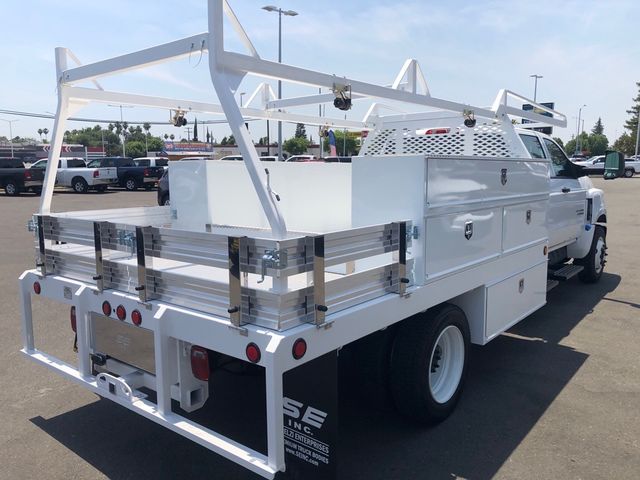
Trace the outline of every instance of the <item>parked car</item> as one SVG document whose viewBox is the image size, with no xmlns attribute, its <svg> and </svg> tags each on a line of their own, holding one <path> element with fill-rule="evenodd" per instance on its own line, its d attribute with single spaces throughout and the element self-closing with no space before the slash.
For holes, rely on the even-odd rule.
<svg viewBox="0 0 640 480">
<path fill-rule="evenodd" d="M 328 163 L 351 163 L 351 157 L 349 156 L 330 156 L 328 157 L 324 157 L 323 160 Z"/>
<path fill-rule="evenodd" d="M 134 163 L 138 166 L 149 167 L 162 167 L 166 170 L 168 167 L 169 159 L 166 157 L 139 157 L 134 159 Z"/>
<path fill-rule="evenodd" d="M 41 193 L 44 176 L 44 171 L 40 169 L 33 170 L 25 168 L 21 159 L 13 157 L 0 158 L 0 185 L 5 191 L 6 195 L 13 196 L 20 194 L 22 192 L 31 191 L 37 194 Z"/>
<path fill-rule="evenodd" d="M 592 157 L 585 161 L 576 161 L 575 164 L 583 167 L 584 171 L 586 171 L 588 175 L 603 175 L 605 168 L 605 156 L 602 155 Z M 640 172 L 640 161 L 636 161 L 631 159 L 625 159 L 625 166 L 624 175 L 626 178 L 630 178 L 634 176 L 636 172 Z"/>
<path fill-rule="evenodd" d="M 170 205 L 169 182 L 169 173 L 168 168 L 158 182 L 157 199 L 158 205 L 162 206 L 166 205 Z"/>
<path fill-rule="evenodd" d="M 132 158 L 128 157 L 103 157 L 92 160 L 88 165 L 89 168 L 94 168 L 115 167 L 117 171 L 118 185 L 130 191 L 134 191 L 138 188 L 143 187 L 149 189 L 153 188 L 164 172 L 164 167 L 151 167 L 137 166 Z"/>
<path fill-rule="evenodd" d="M 56 174 L 56 185 L 71 188 L 77 193 L 86 193 L 92 189 L 102 192 L 106 191 L 109 185 L 114 185 L 118 182 L 117 171 L 116 167 L 91 168 L 87 168 L 84 158 L 70 158 L 64 157 L 59 159 L 58 164 L 58 170 Z M 43 159 L 34 163 L 30 168 L 35 169 L 46 169 L 48 163 L 48 159 Z"/>
<path fill-rule="evenodd" d="M 316 156 L 312 155 L 295 155 L 289 157 L 284 161 L 289 162 L 316 162 L 321 161 L 323 160 L 319 160 Z"/>
<path fill-rule="evenodd" d="M 230 155 L 228 156 L 223 157 L 219 160 L 230 161 L 242 161 L 243 157 L 239 155 Z M 276 161 L 278 157 L 274 156 L 261 156 L 258 158 L 262 161 Z"/>
</svg>

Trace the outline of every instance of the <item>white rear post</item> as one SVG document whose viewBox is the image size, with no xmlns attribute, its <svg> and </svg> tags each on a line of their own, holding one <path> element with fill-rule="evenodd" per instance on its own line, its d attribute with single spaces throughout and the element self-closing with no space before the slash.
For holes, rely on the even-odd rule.
<svg viewBox="0 0 640 480">
<path fill-rule="evenodd" d="M 39 214 L 49 214 L 51 209 L 51 203 L 62 145 L 66 122 L 69 114 L 69 99 L 66 93 L 63 83 L 63 72 L 67 70 L 67 58 L 66 49 L 58 46 L 55 50 L 56 64 L 56 75 L 58 94 L 58 104 L 54 124 L 50 148 L 41 197 Z"/>
<path fill-rule="evenodd" d="M 224 50 L 223 35 L 223 0 L 209 0 L 208 18 L 209 26 L 209 65 L 212 82 L 240 151 L 262 207 L 275 237 L 282 238 L 286 235 L 286 224 L 275 200 L 268 191 L 266 187 L 266 175 L 248 131 L 244 124 L 244 119 L 234 97 L 231 81 L 240 81 L 245 73 L 232 71 L 219 65 L 220 57 Z"/>
</svg>

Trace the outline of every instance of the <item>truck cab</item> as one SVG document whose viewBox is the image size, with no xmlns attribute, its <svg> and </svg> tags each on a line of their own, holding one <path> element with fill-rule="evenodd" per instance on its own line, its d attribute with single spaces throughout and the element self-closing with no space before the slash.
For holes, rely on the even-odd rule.
<svg viewBox="0 0 640 480">
<path fill-rule="evenodd" d="M 549 256 L 550 266 L 572 258 L 578 262 L 589 255 L 595 232 L 606 236 L 606 209 L 602 190 L 595 188 L 584 169 L 570 161 L 562 148 L 548 135 L 530 129 L 515 129 L 531 158 L 549 159 L 550 193 L 547 214 L 547 224 L 549 243 Z M 602 259 L 601 265 L 594 265 L 598 275 L 601 274 L 605 255 L 597 251 L 598 260 Z M 603 237 L 601 248 L 606 249 L 606 242 Z"/>
</svg>

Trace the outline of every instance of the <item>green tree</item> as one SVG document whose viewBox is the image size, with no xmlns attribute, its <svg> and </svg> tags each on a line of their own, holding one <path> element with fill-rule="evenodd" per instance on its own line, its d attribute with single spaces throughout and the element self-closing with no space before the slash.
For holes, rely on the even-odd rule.
<svg viewBox="0 0 640 480">
<path fill-rule="evenodd" d="M 635 137 L 633 137 L 629 134 L 625 132 L 615 141 L 612 147 L 613 149 L 622 153 L 628 156 L 633 155 L 635 151 Z"/>
<path fill-rule="evenodd" d="M 297 123 L 296 126 L 295 134 L 295 138 L 307 138 L 305 125 L 302 123 Z M 284 142 L 283 145 L 284 147 Z"/>
<path fill-rule="evenodd" d="M 142 127 L 144 130 L 146 135 L 148 136 L 150 134 L 151 124 L 147 122 L 145 122 Z"/>
<path fill-rule="evenodd" d="M 597 121 L 592 129 L 592 134 L 603 135 L 604 129 L 604 127 L 600 117 L 599 117 Z"/>
<path fill-rule="evenodd" d="M 283 149 L 287 152 L 292 155 L 297 155 L 304 154 L 307 150 L 309 143 L 306 137 L 293 137 L 283 142 Z"/>
<path fill-rule="evenodd" d="M 630 109 L 625 111 L 631 116 L 625 123 L 624 127 L 628 130 L 631 137 L 635 140 L 638 126 L 638 117 L 640 110 L 640 82 L 636 82 L 636 84 L 639 89 L 638 95 L 633 99 L 634 104 Z"/>
<path fill-rule="evenodd" d="M 609 143 L 608 139 L 605 135 L 593 133 L 594 134 L 589 135 L 588 140 L 589 149 L 590 155 L 604 155 L 608 147 Z"/>
<path fill-rule="evenodd" d="M 356 132 L 346 132 L 346 140 L 345 137 L 345 132 L 341 131 L 333 131 L 336 139 L 336 149 L 339 156 L 349 156 L 356 155 L 358 151 L 357 139 L 360 134 Z M 323 140 L 323 151 L 328 152 L 330 151 L 328 137 Z"/>
<path fill-rule="evenodd" d="M 571 138 L 564 146 L 564 149 L 566 153 L 570 156 L 574 154 L 576 146 L 576 142 L 575 138 Z"/>
<path fill-rule="evenodd" d="M 146 155 L 145 143 L 138 141 L 130 141 L 126 143 L 126 148 L 127 156 L 135 158 L 138 157 L 142 157 Z"/>
</svg>

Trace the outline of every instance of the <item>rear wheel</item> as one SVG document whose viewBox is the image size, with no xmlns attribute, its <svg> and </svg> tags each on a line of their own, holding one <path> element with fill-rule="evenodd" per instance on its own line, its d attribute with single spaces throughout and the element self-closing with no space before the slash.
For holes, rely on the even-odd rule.
<svg viewBox="0 0 640 480">
<path fill-rule="evenodd" d="M 626 178 L 630 178 L 634 176 L 635 172 L 633 169 L 625 169 L 624 174 L 624 175 Z"/>
<path fill-rule="evenodd" d="M 584 267 L 583 271 L 579 273 L 580 280 L 585 283 L 594 283 L 600 280 L 603 273 L 607 255 L 606 234 L 604 228 L 600 225 L 595 226 L 595 230 L 590 251 L 584 258 L 576 260 L 574 262 Z"/>
<path fill-rule="evenodd" d="M 72 186 L 73 190 L 77 193 L 87 193 L 88 189 L 88 185 L 85 179 L 81 177 L 75 177 L 72 182 Z"/>
<path fill-rule="evenodd" d="M 11 196 L 15 196 L 19 194 L 20 190 L 17 184 L 11 181 L 10 181 L 5 184 L 4 188 L 6 195 Z"/>
<path fill-rule="evenodd" d="M 137 182 L 133 177 L 129 177 L 125 179 L 124 184 L 125 189 L 129 191 L 134 191 L 138 188 Z"/>
<path fill-rule="evenodd" d="M 405 416 L 422 423 L 433 424 L 444 420 L 452 413 L 460 397 L 466 373 L 469 350 L 469 329 L 465 315 L 458 307 L 448 304 L 443 304 L 404 321 L 400 326 L 392 352 L 390 382 L 392 395 L 397 408 Z"/>
</svg>

